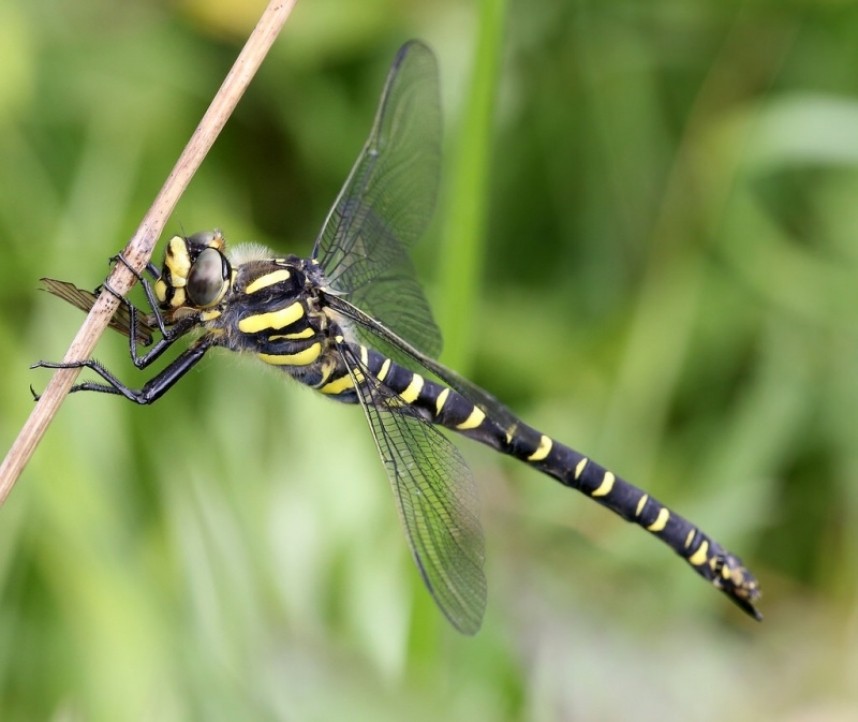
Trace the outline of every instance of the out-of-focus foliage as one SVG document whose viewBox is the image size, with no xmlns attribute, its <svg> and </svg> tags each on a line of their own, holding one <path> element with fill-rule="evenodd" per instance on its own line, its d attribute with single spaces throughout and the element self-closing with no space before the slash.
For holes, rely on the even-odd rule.
<svg viewBox="0 0 858 722">
<path fill-rule="evenodd" d="M 512 462 L 464 444 L 483 492 L 490 598 L 484 630 L 472 640 L 459 637 L 440 619 L 412 566 L 361 411 L 326 401 L 245 360 L 216 354 L 152 409 L 94 395 L 70 397 L 0 515 L 0 720 L 368 719 L 377 720 L 849 720 L 858 708 L 858 10 L 847 2 L 520 1 L 507 3 L 503 39 L 481 37 L 501 60 L 497 74 L 470 72 L 489 3 L 316 0 L 299 4 L 275 49 L 182 201 L 167 231 L 222 228 L 231 241 L 254 240 L 304 255 L 367 133 L 388 64 L 404 39 L 423 36 L 440 56 L 448 132 L 446 189 L 457 188 L 480 155 L 458 139 L 484 83 L 498 83 L 487 175 L 485 237 L 443 222 L 450 193 L 416 260 L 444 328 L 464 330 L 448 357 L 472 359 L 465 371 L 531 422 L 610 466 L 689 517 L 742 556 L 764 585 L 764 624 L 748 621 L 658 543 L 581 497 Z M 0 5 L 0 443 L 7 449 L 48 375 L 26 369 L 37 358 L 60 358 L 82 317 L 34 288 L 43 274 L 95 288 L 145 212 L 264 3 L 11 1 Z M 112 333 L 99 344 L 99 358 L 137 384 L 124 343 Z M 450 281 L 438 252 L 477 243 L 474 269 Z M 473 307 L 460 306 L 463 284 L 478 284 Z"/>
</svg>

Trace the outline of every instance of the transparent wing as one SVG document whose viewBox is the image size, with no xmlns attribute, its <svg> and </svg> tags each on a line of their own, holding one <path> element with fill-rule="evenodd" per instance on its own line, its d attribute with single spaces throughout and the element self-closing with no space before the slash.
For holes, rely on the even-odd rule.
<svg viewBox="0 0 858 722">
<path fill-rule="evenodd" d="M 97 299 L 97 294 L 80 288 L 69 282 L 48 278 L 40 279 L 42 289 L 68 302 L 84 312 L 88 313 Z M 157 323 L 153 316 L 138 311 L 137 318 L 136 341 L 146 346 L 151 345 L 153 338 L 153 331 L 157 329 Z M 126 337 L 130 336 L 130 329 L 131 323 L 129 311 L 124 304 L 120 305 L 109 323 L 109 327 L 117 331 Z"/>
<path fill-rule="evenodd" d="M 400 49 L 388 76 L 370 135 L 316 240 L 312 256 L 322 268 L 328 288 L 346 296 L 352 303 L 379 320 L 426 354 L 437 357 L 441 349 L 441 336 L 414 272 L 408 249 L 423 233 L 431 217 L 437 193 L 440 164 L 441 122 L 437 64 L 433 52 L 419 41 L 411 41 Z"/>
<path fill-rule="evenodd" d="M 475 634 L 481 625 L 486 603 L 486 582 L 483 570 L 484 556 L 484 541 L 478 517 L 478 496 L 469 468 L 457 449 L 440 431 L 375 379 L 345 343 L 338 347 L 355 383 L 356 389 L 388 476 L 413 557 L 428 589 L 439 608 L 457 629 L 466 634 Z"/>
</svg>

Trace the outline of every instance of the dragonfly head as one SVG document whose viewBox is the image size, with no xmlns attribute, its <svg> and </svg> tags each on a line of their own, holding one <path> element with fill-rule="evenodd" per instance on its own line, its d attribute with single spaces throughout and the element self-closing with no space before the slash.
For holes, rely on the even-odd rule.
<svg viewBox="0 0 858 722">
<path fill-rule="evenodd" d="M 221 302 L 231 286 L 233 275 L 231 266 L 225 254 L 225 240 L 219 230 L 196 233 L 187 237 L 175 236 L 168 242 L 165 252 L 161 276 L 154 285 L 155 293 L 163 309 L 177 310 L 184 308 L 201 309 L 211 308 Z"/>
</svg>

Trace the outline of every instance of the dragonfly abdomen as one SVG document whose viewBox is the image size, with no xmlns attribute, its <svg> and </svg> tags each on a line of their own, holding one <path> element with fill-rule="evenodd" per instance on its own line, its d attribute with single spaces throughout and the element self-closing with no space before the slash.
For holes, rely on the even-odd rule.
<svg viewBox="0 0 858 722">
<path fill-rule="evenodd" d="M 762 618 L 752 604 L 759 595 L 758 583 L 755 578 L 743 565 L 740 559 L 732 555 L 697 527 L 650 495 L 606 469 L 586 456 L 521 423 L 513 430 L 508 452 L 565 485 L 577 489 L 624 519 L 641 527 L 667 544 L 701 576 L 723 591 L 744 610 L 757 618 Z"/>
<path fill-rule="evenodd" d="M 505 428 L 464 396 L 448 386 L 442 385 L 391 361 L 373 350 L 360 347 L 363 367 L 383 382 L 397 397 L 429 420 L 516 458 L 557 480 L 564 485 L 580 491 L 629 522 L 635 523 L 667 544 L 701 576 L 726 593 L 735 603 L 759 619 L 759 614 L 752 604 L 759 594 L 757 581 L 741 562 L 698 528 L 650 495 L 606 469 L 586 456 L 519 421 Z"/>
<path fill-rule="evenodd" d="M 396 412 L 403 404 L 427 420 L 476 439 L 500 450 L 504 435 L 500 426 L 481 409 L 462 395 L 446 385 L 440 384 L 395 362 L 382 354 L 364 346 L 358 346 L 362 366 L 392 393 L 385 399 L 387 409 Z"/>
</svg>

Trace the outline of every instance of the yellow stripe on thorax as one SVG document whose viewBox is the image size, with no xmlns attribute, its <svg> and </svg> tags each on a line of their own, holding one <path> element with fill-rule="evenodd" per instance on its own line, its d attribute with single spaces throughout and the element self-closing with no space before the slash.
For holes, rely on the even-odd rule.
<svg viewBox="0 0 858 722">
<path fill-rule="evenodd" d="M 315 334 L 315 332 L 310 326 L 298 332 L 270 335 L 267 337 L 269 341 L 282 340 L 297 340 L 309 338 Z"/>
<path fill-rule="evenodd" d="M 277 330 L 288 326 L 303 317 L 304 313 L 304 309 L 300 302 L 296 302 L 276 311 L 249 316 L 242 319 L 238 322 L 238 327 L 241 332 L 250 334 L 257 333 L 270 329 Z"/>
<path fill-rule="evenodd" d="M 275 271 L 265 274 L 256 279 L 246 286 L 245 293 L 252 294 L 270 286 L 289 279 L 291 274 L 287 269 L 280 269 Z"/>
<path fill-rule="evenodd" d="M 280 366 L 286 365 L 297 366 L 305 366 L 310 364 L 317 360 L 321 353 L 321 343 L 317 342 L 302 351 L 292 354 L 276 354 L 258 353 L 257 356 L 263 361 L 271 365 Z"/>
</svg>

